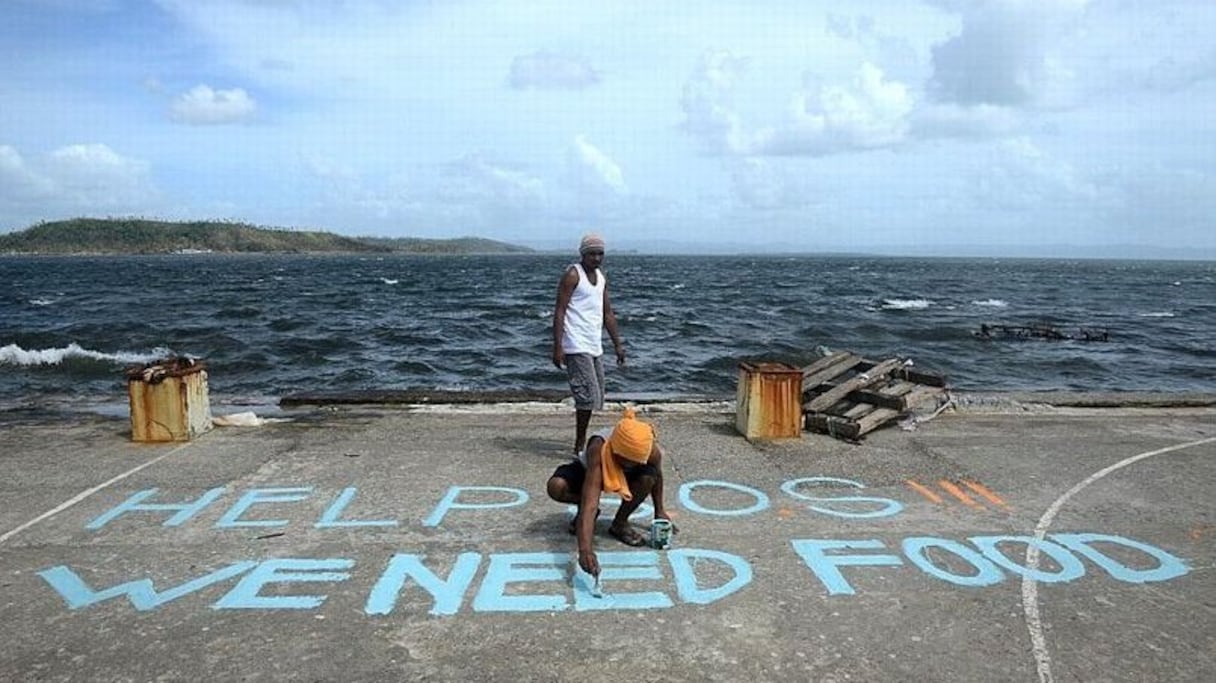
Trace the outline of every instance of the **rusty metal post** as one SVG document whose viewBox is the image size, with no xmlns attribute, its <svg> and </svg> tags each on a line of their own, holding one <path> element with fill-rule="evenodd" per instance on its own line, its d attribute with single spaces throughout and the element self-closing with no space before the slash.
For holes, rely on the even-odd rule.
<svg viewBox="0 0 1216 683">
<path fill-rule="evenodd" d="M 125 373 L 129 394 L 132 440 L 142 442 L 188 441 L 212 428 L 212 420 L 209 404 L 206 365 L 202 360 L 182 357 L 170 357 L 147 364 L 128 367 Z"/>
<path fill-rule="evenodd" d="M 739 376 L 736 397 L 736 429 L 747 439 L 765 439 L 800 438 L 802 431 L 802 370 L 782 363 L 770 362 L 747 363 L 739 363 Z"/>
</svg>

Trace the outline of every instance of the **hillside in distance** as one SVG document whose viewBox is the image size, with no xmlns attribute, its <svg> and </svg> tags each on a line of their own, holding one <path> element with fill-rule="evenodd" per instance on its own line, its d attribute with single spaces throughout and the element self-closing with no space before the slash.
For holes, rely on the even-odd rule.
<svg viewBox="0 0 1216 683">
<path fill-rule="evenodd" d="M 23 230 L 0 235 L 0 253 L 41 254 L 152 254 L 213 252 L 218 253 L 405 253 L 428 254 L 514 253 L 530 252 L 527 248 L 481 238 L 436 239 L 347 237 L 327 232 L 283 229 L 226 221 L 195 221 L 181 222 L 144 219 L 76 218 L 67 220 L 40 223 Z"/>
</svg>

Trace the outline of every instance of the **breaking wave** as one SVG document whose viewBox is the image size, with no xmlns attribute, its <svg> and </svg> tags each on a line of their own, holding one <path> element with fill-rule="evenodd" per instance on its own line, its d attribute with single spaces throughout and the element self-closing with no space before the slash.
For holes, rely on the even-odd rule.
<svg viewBox="0 0 1216 683">
<path fill-rule="evenodd" d="M 1008 304 L 1005 300 L 989 298 L 991 299 L 971 301 L 971 303 L 977 306 L 999 308 L 1004 308 L 1008 306 Z"/>
<path fill-rule="evenodd" d="M 70 359 L 84 359 L 117 364 L 126 364 L 145 363 L 171 354 L 168 349 L 158 348 L 148 352 L 135 352 L 121 351 L 110 353 L 86 349 L 75 343 L 71 343 L 67 346 L 60 348 L 38 349 L 26 350 L 15 344 L 10 344 L 0 348 L 0 364 L 19 366 L 31 366 L 58 365 Z"/>
<path fill-rule="evenodd" d="M 925 299 L 884 299 L 882 308 L 886 310 L 921 310 L 926 309 L 932 305 L 932 301 Z"/>
</svg>

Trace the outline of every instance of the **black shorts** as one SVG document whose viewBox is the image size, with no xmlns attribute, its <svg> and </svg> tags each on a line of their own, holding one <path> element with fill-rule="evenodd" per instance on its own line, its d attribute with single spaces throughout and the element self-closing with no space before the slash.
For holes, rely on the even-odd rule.
<svg viewBox="0 0 1216 683">
<path fill-rule="evenodd" d="M 575 491 L 581 491 L 584 482 L 586 470 L 580 461 L 573 460 L 569 462 L 559 466 L 553 472 L 552 477 L 564 479 L 568 484 L 568 490 Z M 637 479 L 646 476 L 658 477 L 659 471 L 653 464 L 646 463 L 627 466 L 623 468 L 628 483 L 632 489 Z"/>
</svg>

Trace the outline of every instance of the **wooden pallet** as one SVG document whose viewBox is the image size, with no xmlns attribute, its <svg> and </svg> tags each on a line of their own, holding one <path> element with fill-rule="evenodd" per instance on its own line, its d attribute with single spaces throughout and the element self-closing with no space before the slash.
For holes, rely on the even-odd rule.
<svg viewBox="0 0 1216 683">
<path fill-rule="evenodd" d="M 939 403 L 947 398 L 947 385 L 944 376 L 913 369 L 909 360 L 894 358 L 876 362 L 846 351 L 832 353 L 803 368 L 803 410 L 806 430 L 826 433 L 843 440 L 860 441 L 869 432 L 909 413 L 915 408 L 932 400 Z"/>
</svg>

